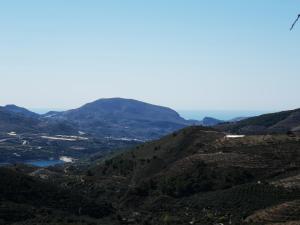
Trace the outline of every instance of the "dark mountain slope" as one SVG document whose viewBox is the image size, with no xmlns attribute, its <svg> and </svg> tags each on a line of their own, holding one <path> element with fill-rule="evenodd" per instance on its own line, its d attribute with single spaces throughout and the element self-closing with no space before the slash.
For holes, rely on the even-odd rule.
<svg viewBox="0 0 300 225">
<path fill-rule="evenodd" d="M 190 127 L 156 141 L 144 144 L 103 162 L 99 162 L 89 169 L 85 178 L 85 185 L 75 187 L 80 189 L 91 188 L 97 185 L 97 192 L 89 192 L 93 197 L 104 196 L 114 202 L 119 211 L 118 213 L 127 220 L 140 224 L 201 224 L 210 225 L 219 223 L 228 224 L 245 224 L 244 218 L 250 216 L 256 211 L 294 200 L 300 199 L 299 181 L 292 184 L 289 178 L 300 175 L 300 137 L 296 136 L 280 135 L 252 136 L 241 138 L 227 138 L 224 133 L 201 127 Z M 291 218 L 300 220 L 299 214 Z M 257 224 L 265 224 L 257 219 Z M 137 212 L 135 216 L 130 213 Z M 285 187 L 288 182 L 289 188 Z"/>
<path fill-rule="evenodd" d="M 67 121 L 43 120 L 37 115 L 31 114 L 30 111 L 23 111 L 22 108 L 17 107 L 13 106 L 12 108 L 0 107 L 0 132 L 5 132 L 28 133 L 37 133 L 60 134 L 77 134 L 78 130 L 75 126 Z"/>
<path fill-rule="evenodd" d="M 137 120 L 160 121 L 165 121 L 177 123 L 187 123 L 184 119 L 180 117 L 178 113 L 173 110 L 169 108 L 154 105 L 130 99 L 114 98 L 110 99 L 101 99 L 91 103 L 89 103 L 78 109 L 72 110 L 65 113 L 71 118 L 76 117 L 74 118 L 88 116 L 87 113 L 94 117 L 105 118 L 110 117 L 116 120 L 129 119 Z"/>
<path fill-rule="evenodd" d="M 92 133 L 88 133 L 80 132 L 81 130 L 76 123 L 68 120 L 57 119 L 45 116 L 41 116 L 33 113 L 23 108 L 13 105 L 9 105 L 4 107 L 0 107 L 0 163 L 7 163 L 22 162 L 34 160 L 39 160 L 58 159 L 62 156 L 68 156 L 76 159 L 97 153 L 102 156 L 111 151 L 134 145 L 141 142 L 139 140 L 124 138 L 115 138 L 111 137 L 105 138 L 103 136 Z M 170 126 L 174 129 L 174 123 L 168 124 L 168 122 L 161 122 L 158 126 L 163 126 L 166 130 Z M 88 128 L 93 131 L 94 124 L 90 124 Z"/>
<path fill-rule="evenodd" d="M 48 224 L 44 221 L 49 219 L 48 212 L 36 211 L 38 207 L 50 209 L 53 219 L 73 215 L 78 222 L 78 209 L 83 205 L 86 211 L 81 212 L 85 218 L 83 224 L 90 219 L 94 220 L 94 224 L 120 225 L 131 224 L 153 225 L 162 224 L 179 225 L 188 224 L 211 225 L 221 224 L 228 225 L 265 225 L 267 220 L 273 225 L 283 221 L 285 225 L 293 221 L 300 221 L 299 209 L 300 193 L 300 136 L 294 135 L 254 135 L 237 138 L 231 138 L 211 128 L 199 127 L 189 127 L 158 140 L 146 143 L 106 159 L 96 161 L 86 170 L 80 165 L 66 165 L 65 167 L 34 171 L 26 169 L 17 169 L 33 176 L 43 178 L 44 181 L 23 175 L 19 172 L 4 170 L 0 175 L 4 182 L 0 184 L 0 199 L 4 199 L 4 207 L 0 208 L 0 215 L 6 215 L 10 213 L 19 215 L 29 224 Z M 98 217 L 100 210 L 94 210 L 93 206 L 98 207 L 103 202 L 109 202 L 113 207 L 112 213 L 108 214 L 110 221 L 104 222 Z M 69 224 L 63 221 L 50 224 Z M 24 210 L 26 215 L 31 217 L 24 219 Z M 39 220 L 31 215 L 39 215 Z M 18 225 L 22 224 L 19 219 Z M 37 192 L 37 196 L 32 195 Z"/>
<path fill-rule="evenodd" d="M 226 123 L 216 126 L 217 129 L 224 131 L 233 133 L 250 134 L 256 134 L 279 133 L 285 133 L 289 131 L 300 131 L 300 108 L 295 110 L 285 111 L 276 113 L 266 114 L 259 116 L 253 117 L 240 121 L 232 123 Z"/>
<path fill-rule="evenodd" d="M 101 99 L 83 106 L 79 108 L 62 112 L 57 112 L 53 111 L 43 115 L 38 115 L 24 108 L 13 105 L 8 105 L 4 107 L 0 107 L 0 132 L 28 132 L 58 134 L 76 134 L 80 131 L 102 138 L 119 139 L 121 138 L 146 140 L 159 138 L 174 131 L 190 125 L 200 123 L 197 121 L 190 121 L 183 118 L 175 111 L 169 108 L 150 104 L 130 99 L 113 98 L 109 99 Z"/>
<path fill-rule="evenodd" d="M 38 118 L 39 116 L 39 114 L 37 114 L 28 110 L 25 108 L 20 107 L 15 105 L 5 105 L 7 106 L 2 107 L 6 110 L 20 115 L 21 116 L 32 118 Z"/>
<path fill-rule="evenodd" d="M 214 126 L 218 124 L 225 122 L 221 120 L 220 120 L 210 117 L 205 117 L 201 122 L 202 125 L 205 126 Z"/>
<path fill-rule="evenodd" d="M 0 175 L 1 179 L 0 186 L 0 223 L 7 224 L 15 222 L 18 224 L 41 224 L 47 224 L 51 222 L 59 221 L 63 224 L 69 224 L 69 221 L 73 221 L 72 225 L 77 221 L 83 224 L 88 224 L 84 218 L 79 218 L 79 216 L 85 217 L 87 221 L 91 218 L 99 219 L 100 218 L 105 217 L 113 213 L 113 209 L 110 204 L 108 204 L 103 201 L 99 202 L 89 199 L 78 193 L 74 190 L 71 192 L 66 189 L 59 187 L 53 183 L 46 182 L 23 174 L 12 169 L 0 168 Z M 27 220 L 27 223 L 23 222 Z"/>
<path fill-rule="evenodd" d="M 3 107 L 0 107 L 0 131 L 3 132 L 9 132 L 13 131 L 18 132 L 30 132 L 35 130 L 39 123 L 39 120 L 30 117 L 26 117 L 22 115 L 10 111 Z"/>
<path fill-rule="evenodd" d="M 129 138 L 146 139 L 151 139 L 160 137 L 171 132 L 192 124 L 193 123 L 180 117 L 178 113 L 169 108 L 154 105 L 130 99 L 114 98 L 110 99 L 101 99 L 91 103 L 89 103 L 77 109 L 61 112 L 52 112 L 45 115 L 46 117 L 54 119 L 67 120 L 77 125 L 83 131 L 102 136 L 111 136 L 117 138 L 125 137 Z"/>
<path fill-rule="evenodd" d="M 90 136 L 86 135 L 83 137 L 79 135 L 77 127 L 67 121 L 51 120 L 46 120 L 32 116 L 27 116 L 22 113 L 9 110 L 5 107 L 0 107 L 0 163 L 8 163 L 21 162 L 33 160 L 47 160 L 50 158 L 58 159 L 62 156 L 66 156 L 78 158 L 101 151 L 102 153 L 111 149 L 130 145 L 131 143 L 118 140 L 117 141 L 103 140 L 96 139 Z"/>
</svg>

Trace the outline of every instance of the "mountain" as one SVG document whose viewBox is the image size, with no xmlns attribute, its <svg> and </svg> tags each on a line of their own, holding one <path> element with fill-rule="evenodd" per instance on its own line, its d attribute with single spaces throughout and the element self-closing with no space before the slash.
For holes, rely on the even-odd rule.
<svg viewBox="0 0 300 225">
<path fill-rule="evenodd" d="M 19 107 L 14 105 L 9 105 L 4 107 L 0 107 L 0 133 L 3 132 L 32 133 L 35 134 L 39 133 L 58 134 L 77 134 L 78 130 L 73 125 L 66 121 L 43 120 L 39 115 L 29 111 L 24 108 Z"/>
<path fill-rule="evenodd" d="M 24 108 L 13 105 L 9 105 L 0 108 L 3 115 L 0 115 L 0 121 L 2 121 L 2 130 L 0 126 L 0 131 L 11 132 L 9 131 L 22 132 L 28 131 L 38 133 L 44 132 L 54 134 L 76 134 L 80 131 L 98 137 L 102 138 L 119 139 L 123 138 L 134 140 L 145 140 L 156 139 L 179 129 L 192 125 L 200 124 L 200 121 L 190 120 L 186 120 L 180 116 L 177 112 L 169 108 L 146 103 L 131 99 L 112 98 L 108 99 L 100 99 L 91 103 L 86 104 L 79 108 L 60 112 L 51 111 L 43 115 L 36 114 Z M 207 119 L 204 123 L 211 124 L 215 124 L 212 119 Z"/>
<path fill-rule="evenodd" d="M 5 107 L 0 107 L 0 132 L 9 132 L 13 131 L 18 132 L 30 132 L 34 130 L 38 126 L 39 122 L 37 119 L 30 117 L 25 116 L 19 113 L 9 110 Z"/>
<path fill-rule="evenodd" d="M 100 99 L 94 102 L 85 105 L 79 108 L 62 112 L 51 112 L 44 115 L 44 117 L 50 118 L 53 120 L 68 121 L 76 125 L 82 131 L 90 133 L 97 136 L 117 138 L 126 138 L 146 140 L 158 138 L 174 131 L 190 125 L 194 123 L 194 121 L 189 121 L 184 119 L 175 111 L 169 108 L 150 104 L 135 100 L 118 98 L 110 98 L 108 99 Z"/>
<path fill-rule="evenodd" d="M 218 124 L 225 122 L 221 120 L 220 120 L 210 117 L 206 117 L 201 121 L 201 125 L 206 126 L 214 126 Z"/>
<path fill-rule="evenodd" d="M 11 163 L 28 161 L 33 160 L 41 160 L 58 159 L 65 156 L 77 159 L 95 154 L 99 157 L 101 157 L 114 151 L 135 145 L 149 139 L 156 139 L 197 122 L 186 120 L 180 117 L 177 112 L 169 108 L 153 105 L 138 101 L 129 99 L 114 98 L 112 99 L 102 99 L 85 105 L 77 109 L 60 112 L 53 111 L 43 115 L 36 114 L 24 108 L 13 105 L 8 105 L 4 107 L 0 107 L 0 163 Z"/>
<path fill-rule="evenodd" d="M 12 105 L 7 105 L 2 108 L 10 112 L 12 112 L 21 116 L 27 117 L 30 118 L 38 118 L 39 116 L 39 114 L 35 113 L 30 111 L 25 108 L 24 108 L 11 104 Z"/>
<path fill-rule="evenodd" d="M 113 98 L 111 99 L 101 99 L 83 106 L 79 108 L 62 112 L 50 112 L 44 115 L 38 115 L 26 109 L 13 105 L 8 105 L 4 107 L 0 107 L 0 162 L 22 162 L 30 160 L 39 160 L 58 159 L 63 156 L 70 157 L 76 159 L 96 154 L 95 159 L 103 156 L 114 151 L 132 146 L 148 140 L 158 139 L 158 138 L 194 124 L 201 124 L 205 126 L 212 126 L 219 131 L 236 134 L 266 134 L 294 132 L 300 131 L 300 109 L 275 113 L 244 119 L 242 120 L 238 119 L 233 122 L 224 122 L 213 118 L 207 117 L 202 121 L 185 120 L 175 111 L 169 108 L 154 105 L 130 99 Z"/>
<path fill-rule="evenodd" d="M 221 124 L 216 126 L 217 129 L 224 131 L 233 133 L 246 134 L 268 134 L 277 133 L 296 132 L 300 131 L 300 109 L 293 110 L 285 111 L 274 113 L 266 114 L 254 117 L 231 123 L 227 123 Z"/>
<path fill-rule="evenodd" d="M 0 163 L 7 163 L 26 162 L 34 160 L 41 160 L 58 159 L 64 156 L 76 159 L 82 158 L 96 153 L 101 156 L 109 153 L 114 150 L 120 149 L 134 145 L 141 142 L 136 140 L 112 139 L 98 138 L 80 131 L 77 126 L 68 121 L 57 120 L 44 118 L 25 109 L 15 106 L 8 106 L 4 107 L 0 107 Z"/>
</svg>

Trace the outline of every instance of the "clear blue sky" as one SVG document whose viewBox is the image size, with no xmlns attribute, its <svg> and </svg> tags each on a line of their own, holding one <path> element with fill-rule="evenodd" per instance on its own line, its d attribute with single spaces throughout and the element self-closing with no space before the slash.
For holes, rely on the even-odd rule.
<svg viewBox="0 0 300 225">
<path fill-rule="evenodd" d="M 0 105 L 11 103 L 31 108 L 72 108 L 96 99 L 106 97 L 119 97 L 132 98 L 180 109 L 211 110 L 280 110 L 300 107 L 300 22 L 291 33 L 289 27 L 300 11 L 300 0 L 150 0 L 146 1 L 140 0 L 104 0 L 9 0 L 0 2 Z"/>
</svg>

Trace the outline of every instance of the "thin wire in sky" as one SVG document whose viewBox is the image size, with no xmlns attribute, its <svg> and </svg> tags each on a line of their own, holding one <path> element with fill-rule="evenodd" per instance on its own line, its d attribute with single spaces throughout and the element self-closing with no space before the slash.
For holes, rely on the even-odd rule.
<svg viewBox="0 0 300 225">
<path fill-rule="evenodd" d="M 300 14 L 299 14 L 296 19 L 292 25 L 290 29 L 290 31 L 293 30 L 294 27 L 298 21 L 300 17 Z"/>
</svg>

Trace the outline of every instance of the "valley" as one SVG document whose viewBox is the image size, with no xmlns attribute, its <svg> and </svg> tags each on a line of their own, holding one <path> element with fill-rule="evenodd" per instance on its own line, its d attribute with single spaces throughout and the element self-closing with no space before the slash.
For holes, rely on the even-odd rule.
<svg viewBox="0 0 300 225">
<path fill-rule="evenodd" d="M 91 156 L 96 153 L 106 155 L 116 150 L 125 148 L 141 143 L 138 141 L 132 140 L 95 138 L 91 136 L 57 135 L 50 135 L 43 133 L 34 134 L 32 133 L 19 133 L 11 132 L 9 133 L 0 133 L 0 163 L 18 163 L 39 160 L 58 160 L 62 157 L 69 157 L 76 160 Z"/>
<path fill-rule="evenodd" d="M 300 125 L 299 64 L 300 1 L 260 0 L 239 1 L 235 0 L 143 1 L 130 1 L 15 0 L 0 2 L 1 33 L 0 42 L 0 225 L 300 225 Z"/>
<path fill-rule="evenodd" d="M 299 222 L 300 218 L 298 213 L 300 196 L 299 179 L 296 179 L 300 170 L 300 136 L 296 135 L 292 136 L 284 134 L 268 135 L 255 135 L 232 137 L 211 128 L 194 126 L 173 133 L 158 140 L 141 144 L 125 151 L 108 157 L 90 160 L 84 167 L 76 164 L 46 168 L 18 165 L 0 169 L 4 174 L 11 173 L 21 177 L 20 184 L 15 184 L 16 180 L 9 181 L 17 188 L 11 190 L 12 196 L 17 196 L 14 190 L 20 192 L 18 185 L 22 188 L 22 193 L 26 193 L 37 185 L 43 190 L 42 184 L 52 183 L 54 191 L 61 189 L 71 193 L 75 193 L 93 201 L 84 200 L 78 207 L 66 201 L 63 209 L 55 208 L 44 201 L 44 207 L 48 210 L 43 213 L 36 208 L 40 204 L 38 199 L 33 198 L 29 201 L 25 195 L 21 194 L 23 200 L 19 202 L 16 197 L 12 198 L 5 194 L 2 198 L 10 207 L 9 212 L 14 221 L 5 220 L 6 223 L 15 225 L 40 223 L 53 224 L 139 224 L 151 225 L 160 224 L 203 224 L 207 225 L 224 224 L 265 225 L 266 221 L 271 225 L 276 225 L 284 219 L 286 225 Z M 29 218 L 20 218 L 13 216 L 17 209 L 22 210 L 22 204 L 27 204 Z M 105 202 L 107 211 L 96 210 L 82 204 L 103 204 Z M 7 193 L 8 187 L 2 184 L 2 193 Z M 28 180 L 35 183 L 28 186 L 24 185 Z M 75 211 L 69 210 L 68 207 L 74 208 Z M 74 195 L 67 198 L 75 199 Z"/>
<path fill-rule="evenodd" d="M 130 100 L 108 99 L 97 101 L 74 111 L 59 112 L 51 112 L 45 115 L 36 115 L 16 106 L 2 109 L 0 140 L 0 172 L 2 180 L 0 184 L 0 224 L 11 225 L 41 224 L 124 225 L 181 225 L 185 224 L 226 225 L 279 225 L 287 225 L 300 223 L 299 211 L 300 191 L 300 142 L 298 110 L 282 112 L 228 122 L 206 117 L 202 122 L 183 120 L 175 111 Z M 206 126 L 192 125 L 206 122 Z"/>
</svg>

